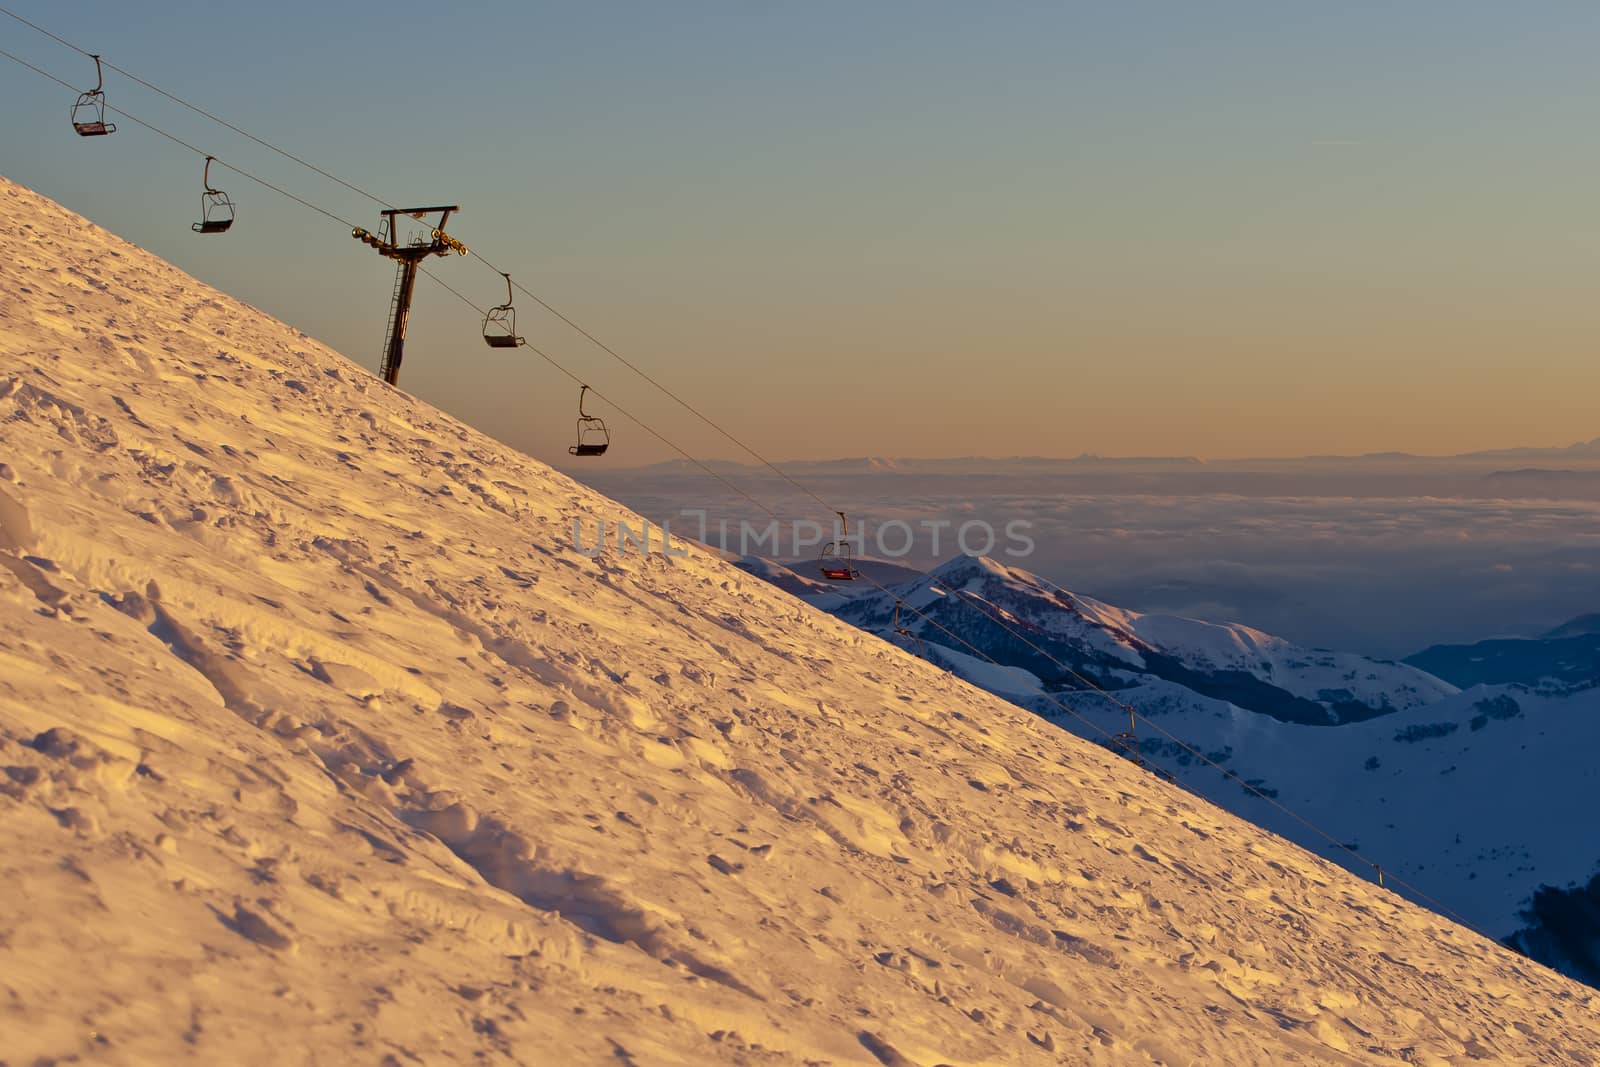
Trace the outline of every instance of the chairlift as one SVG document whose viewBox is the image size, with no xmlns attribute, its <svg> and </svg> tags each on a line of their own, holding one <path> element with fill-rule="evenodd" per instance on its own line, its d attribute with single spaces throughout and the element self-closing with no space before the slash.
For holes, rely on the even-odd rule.
<svg viewBox="0 0 1600 1067">
<path fill-rule="evenodd" d="M 483 324 L 483 336 L 487 345 L 493 348 L 513 348 L 524 344 L 524 339 L 516 334 L 515 310 L 512 305 L 513 301 L 512 286 L 509 274 L 503 273 L 507 286 L 508 297 L 506 303 L 490 308 L 485 316 Z"/>
<path fill-rule="evenodd" d="M 584 398 L 590 387 L 582 384 L 580 391 L 579 418 L 577 422 L 577 443 L 569 447 L 569 454 L 578 457 L 592 457 L 604 455 L 609 446 L 609 435 L 602 418 L 587 416 L 584 410 Z"/>
<path fill-rule="evenodd" d="M 1126 706 L 1129 719 L 1129 728 L 1112 736 L 1107 745 L 1140 768 L 1146 767 L 1147 764 L 1141 753 L 1139 740 L 1136 731 L 1136 718 L 1132 706 Z"/>
<path fill-rule="evenodd" d="M 105 120 L 106 103 L 103 88 L 103 74 L 100 55 L 90 55 L 97 65 L 97 84 L 95 89 L 80 94 L 70 113 L 72 125 L 80 136 L 101 136 L 115 133 L 117 126 Z"/>
<path fill-rule="evenodd" d="M 836 512 L 842 523 L 841 539 L 827 543 L 822 550 L 819 560 L 819 567 L 822 578 L 833 581 L 852 581 L 860 577 L 859 572 L 853 565 L 851 547 L 847 539 L 848 531 L 848 521 L 844 512 Z"/>
<path fill-rule="evenodd" d="M 226 232 L 234 222 L 236 214 L 234 205 L 226 192 L 211 187 L 209 180 L 209 166 L 215 157 L 207 156 L 205 162 L 205 168 L 203 181 L 204 189 L 202 196 L 202 215 L 200 221 L 192 224 L 192 231 L 202 234 L 218 234 Z"/>
<path fill-rule="evenodd" d="M 900 619 L 900 611 L 903 604 L 903 600 L 896 600 L 892 624 L 893 633 L 910 645 L 911 652 L 920 658 L 925 658 L 925 647 L 921 638 L 908 628 L 902 625 Z"/>
</svg>

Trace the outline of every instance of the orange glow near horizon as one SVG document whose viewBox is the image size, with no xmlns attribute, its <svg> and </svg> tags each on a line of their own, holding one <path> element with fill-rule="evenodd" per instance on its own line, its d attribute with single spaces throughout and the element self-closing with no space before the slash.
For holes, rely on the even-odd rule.
<svg viewBox="0 0 1600 1067">
<path fill-rule="evenodd" d="M 773 460 L 849 456 L 1186 455 L 1210 458 L 1560 446 L 1597 437 L 1600 241 L 1589 232 L 1600 145 L 1592 136 L 1600 7 L 1513 8 L 1467 0 L 1445 7 L 1070 5 L 980 13 L 961 5 L 636 10 L 625 38 L 605 11 L 499 12 L 500 37 L 560 42 L 531 67 L 486 65 L 474 38 L 440 40 L 430 56 L 453 80 L 396 87 L 383 55 L 301 39 L 290 20 L 265 9 L 218 12 L 206 29 L 297 57 L 289 80 L 281 62 L 226 63 L 199 47 L 185 17 L 105 7 L 95 26 L 130 66 L 182 85 L 210 85 L 207 105 L 396 203 L 461 203 L 450 231 L 484 255 L 432 266 L 479 307 L 502 301 L 501 267 Z M 375 369 L 392 274 L 328 219 L 228 173 L 240 220 L 225 239 L 198 243 L 189 231 L 200 161 L 144 130 L 83 146 L 63 122 L 59 86 L 0 63 L 7 174 Z M 419 281 L 402 387 L 534 455 L 563 461 L 576 415 L 576 384 L 529 353 L 488 353 L 477 336 L 479 314 L 427 280 Z M 750 458 L 530 301 L 520 300 L 520 331 L 584 380 L 699 457 Z M 376 226 L 374 203 L 123 82 L 117 99 L 349 220 Z M 601 399 L 619 434 L 603 465 L 644 464 L 676 455 Z M 328 43 L 361 36 L 377 8 L 319 9 Z M 68 74 L 75 59 L 45 38 L 15 43 L 32 60 Z M 321 121 L 334 100 L 350 122 Z"/>
</svg>

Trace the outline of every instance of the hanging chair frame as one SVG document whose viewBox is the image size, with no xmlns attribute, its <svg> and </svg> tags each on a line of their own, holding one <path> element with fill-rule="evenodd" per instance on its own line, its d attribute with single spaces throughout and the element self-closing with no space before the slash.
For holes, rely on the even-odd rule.
<svg viewBox="0 0 1600 1067">
<path fill-rule="evenodd" d="M 918 635 L 902 624 L 900 614 L 903 601 L 896 599 L 892 624 L 893 633 L 911 646 L 910 650 L 919 658 L 926 658 L 926 652 L 924 643 Z"/>
<path fill-rule="evenodd" d="M 569 454 L 578 457 L 597 457 L 605 454 L 610 444 L 609 432 L 600 416 L 587 416 L 584 406 L 585 397 L 590 388 L 585 383 L 580 390 L 579 415 L 577 422 L 577 443 L 569 447 Z"/>
<path fill-rule="evenodd" d="M 91 55 L 97 69 L 97 83 L 95 89 L 81 93 L 70 111 L 70 118 L 75 131 L 84 137 L 109 135 L 117 130 L 116 124 L 105 121 L 106 100 L 103 90 L 103 73 L 100 55 Z"/>
<path fill-rule="evenodd" d="M 209 181 L 209 167 L 214 158 L 208 155 L 205 160 L 203 185 L 201 221 L 192 224 L 191 229 L 198 234 L 219 234 L 228 232 L 236 218 L 235 206 L 226 192 L 212 187 Z"/>
<path fill-rule="evenodd" d="M 503 304 L 490 308 L 484 317 L 482 330 L 484 341 L 490 348 L 510 348 L 519 347 L 527 342 L 516 333 L 516 314 L 513 304 L 513 294 L 510 274 L 502 272 L 507 286 L 507 301 Z"/>
<path fill-rule="evenodd" d="M 854 581 L 861 575 L 854 565 L 852 553 L 848 540 L 848 520 L 844 512 L 836 512 L 841 522 L 841 538 L 826 544 L 823 548 L 818 561 L 819 569 L 823 578 L 830 581 Z"/>
</svg>

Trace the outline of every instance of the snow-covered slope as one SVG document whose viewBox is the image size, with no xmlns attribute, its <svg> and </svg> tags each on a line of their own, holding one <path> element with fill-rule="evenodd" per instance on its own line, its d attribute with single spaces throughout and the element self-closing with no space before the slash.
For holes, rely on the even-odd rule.
<svg viewBox="0 0 1600 1067">
<path fill-rule="evenodd" d="M 981 557 L 957 557 L 913 582 L 851 596 L 827 595 L 812 598 L 812 602 L 855 624 L 878 630 L 891 619 L 895 600 L 902 600 L 922 613 L 902 621 L 923 640 L 949 646 L 957 634 L 1002 662 L 1032 670 L 1046 688 L 1077 688 L 1080 682 L 1062 671 L 1057 662 L 1105 686 L 1119 688 L 1163 678 L 1203 696 L 1227 700 L 1238 706 L 1289 722 L 1333 724 L 1360 720 L 1432 703 L 1456 692 L 1452 686 L 1412 666 L 1383 662 L 1352 654 L 1307 649 L 1249 627 L 1126 610 L 1059 588 L 1028 572 Z M 1007 636 L 991 619 L 1004 619 L 1008 627 L 1021 632 L 1049 658 Z"/>
<path fill-rule="evenodd" d="M 1600 867 L 1600 826 L 1586 816 L 1600 785 L 1594 754 L 1600 743 L 1600 688 L 1572 694 L 1542 694 L 1519 687 L 1476 687 L 1424 708 L 1332 728 L 1279 723 L 1217 701 L 1198 708 L 1191 694 L 1150 686 L 1120 694 L 1167 730 L 1270 796 L 1372 857 L 1475 925 L 1502 938 L 1525 924 L 1521 914 L 1541 885 L 1565 886 L 1586 880 Z M 1142 740 L 1143 754 L 1205 795 L 1218 797 L 1230 810 L 1337 859 L 1338 853 L 1284 813 L 1186 755 L 1173 743 L 1149 735 Z M 1116 710 L 1074 699 L 1074 709 L 1110 728 L 1121 723 Z"/>
<path fill-rule="evenodd" d="M 1541 887 L 1581 884 L 1600 868 L 1600 824 L 1571 815 L 1587 808 L 1600 782 L 1592 754 L 1600 744 L 1600 687 L 1545 678 L 1564 647 L 1590 637 L 1485 644 L 1457 651 L 1482 670 L 1504 662 L 1486 652 L 1508 644 L 1541 649 L 1540 686 L 1481 686 L 1462 692 L 1416 669 L 1339 653 L 1305 650 L 1247 627 L 1136 613 L 1058 589 L 1029 574 L 982 558 L 953 560 L 920 581 L 844 599 L 833 594 L 812 601 L 1088 739 L 1103 739 L 1127 728 L 1124 702 L 1236 776 L 1367 854 L 1481 928 L 1505 938 L 1526 924 L 1524 913 Z M 1142 757 L 1228 809 L 1334 860 L 1361 868 L 1336 845 L 1151 730 L 1139 740 Z M 1332 697 L 1389 712 L 1339 724 L 1309 714 L 1289 722 L 1281 710 Z M 1070 668 L 1111 688 L 1109 701 L 986 618 L 997 615 Z M 898 597 L 924 614 L 901 613 L 912 641 L 891 632 L 892 608 Z M 943 630 L 959 634 L 1007 666 L 980 660 Z M 1600 935 L 1599 925 L 1569 932 L 1577 948 Z"/>
<path fill-rule="evenodd" d="M 338 356 L 26 191 L 0 182 L 0 938 L 0 1031 L 7 1062 L 698 1064 L 1592 1064 L 1600 1061 L 1593 992 L 1545 971 L 709 557 L 582 556 L 569 546 L 574 519 L 629 517 L 608 500 L 381 384 Z"/>
</svg>

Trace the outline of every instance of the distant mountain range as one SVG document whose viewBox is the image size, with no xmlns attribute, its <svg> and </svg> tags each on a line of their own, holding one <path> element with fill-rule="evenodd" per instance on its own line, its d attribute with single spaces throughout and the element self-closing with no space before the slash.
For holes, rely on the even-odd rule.
<svg viewBox="0 0 1600 1067">
<path fill-rule="evenodd" d="M 1590 817 L 1600 780 L 1600 615 L 1582 616 L 1540 638 L 1430 648 L 1401 664 L 1303 647 L 1245 626 L 1129 611 L 1057 587 L 1035 575 L 982 558 L 961 557 L 882 590 L 860 584 L 830 585 L 766 560 L 740 562 L 821 608 L 1094 741 L 1128 728 L 1123 702 L 1181 741 L 1182 745 L 1141 726 L 1137 754 L 1213 801 L 1354 870 L 1361 865 L 1273 804 L 1282 803 L 1494 936 L 1579 979 L 1600 985 L 1599 824 Z M 1270 798 L 1264 801 L 1195 757 L 1200 752 Z"/>
<path fill-rule="evenodd" d="M 1518 685 L 1545 692 L 1568 693 L 1600 685 L 1600 615 L 1589 614 L 1573 620 L 1539 638 L 1488 640 L 1468 645 L 1436 645 L 1407 658 L 1405 662 L 1462 687 L 1478 685 Z"/>
<path fill-rule="evenodd" d="M 1087 453 L 1069 457 L 1014 456 L 897 457 L 883 456 L 844 457 L 824 460 L 786 460 L 777 465 L 784 473 L 794 476 L 814 475 L 883 474 L 927 475 L 1064 473 L 1103 469 L 1146 469 L 1166 471 L 1188 468 L 1255 469 L 1297 464 L 1459 464 L 1490 465 L 1502 463 L 1528 464 L 1543 461 L 1574 463 L 1600 461 L 1600 438 L 1559 447 L 1518 447 L 1439 455 L 1392 451 L 1351 454 L 1320 454 L 1296 457 L 1246 457 L 1208 459 L 1192 456 L 1105 456 Z M 703 474 L 702 464 L 677 458 L 637 468 L 614 468 L 610 474 L 634 472 Z M 724 473 L 749 472 L 771 475 L 759 464 L 714 459 L 704 465 Z M 1532 470 L 1502 471 L 1506 474 L 1546 473 L 1567 474 L 1584 472 Z"/>
<path fill-rule="evenodd" d="M 832 589 L 810 597 L 813 603 L 867 630 L 883 630 L 891 625 L 896 602 L 906 604 L 902 625 L 923 642 L 961 652 L 952 632 L 1009 666 L 1023 669 L 1033 678 L 1013 697 L 1079 689 L 1089 684 L 1120 691 L 1159 680 L 1288 723 L 1331 725 L 1362 720 L 1432 703 L 1456 692 L 1454 687 L 1412 666 L 1381 662 L 1356 655 L 1301 648 L 1285 640 L 1236 624 L 1218 624 L 1168 615 L 1141 614 L 1062 590 L 1030 573 L 983 558 L 959 557 L 900 586 L 845 595 Z M 1028 640 L 1023 643 L 995 624 L 996 617 Z"/>
<path fill-rule="evenodd" d="M 1562 448 L 1536 448 L 1530 447 L 1483 451 L 1465 454 L 1459 458 L 1506 460 L 1517 460 L 1535 457 L 1600 458 L 1600 437 L 1588 441 L 1578 442 Z"/>
<path fill-rule="evenodd" d="M 825 460 L 794 460 L 777 464 L 783 473 L 794 477 L 837 476 L 857 474 L 941 475 L 990 475 L 1001 469 L 1008 474 L 1045 474 L 1091 470 L 1144 468 L 1162 470 L 1201 467 L 1205 461 L 1195 457 L 1107 457 L 1086 454 L 1075 457 L 951 457 L 929 458 L 901 457 L 848 457 Z M 706 466 L 721 473 L 742 473 L 765 477 L 778 477 L 760 465 L 718 460 L 703 463 L 673 459 L 636 468 L 616 468 L 609 472 L 612 476 L 631 473 L 704 475 Z"/>
<path fill-rule="evenodd" d="M 1600 437 L 1591 440 L 1577 442 L 1567 446 L 1549 447 L 1518 447 L 1495 449 L 1445 455 L 1425 455 L 1398 451 L 1366 453 L 1352 456 L 1321 455 L 1304 458 L 1320 460 L 1363 460 L 1386 461 L 1392 460 L 1475 461 L 1521 461 L 1540 458 L 1600 459 Z"/>
</svg>

